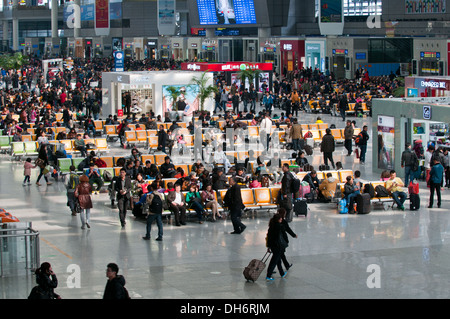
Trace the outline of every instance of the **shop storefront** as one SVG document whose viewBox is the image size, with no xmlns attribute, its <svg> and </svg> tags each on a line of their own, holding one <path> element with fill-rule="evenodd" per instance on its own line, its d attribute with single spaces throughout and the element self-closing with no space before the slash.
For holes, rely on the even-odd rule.
<svg viewBox="0 0 450 319">
<path fill-rule="evenodd" d="M 218 47 L 218 41 L 215 39 L 207 39 L 207 38 L 202 40 L 201 57 L 199 58 L 203 61 L 212 63 L 217 61 Z"/>
<path fill-rule="evenodd" d="M 320 71 L 325 73 L 326 69 L 325 58 L 325 41 L 315 40 L 306 40 L 305 43 L 305 68 L 319 69 Z"/>
<path fill-rule="evenodd" d="M 185 53 L 187 50 L 187 39 L 185 38 L 173 38 L 171 39 L 172 43 L 172 56 L 175 61 L 183 61 L 187 58 Z"/>
<path fill-rule="evenodd" d="M 442 77 L 436 76 L 434 77 L 409 77 L 405 78 L 405 97 L 437 97 L 450 96 L 450 77 Z"/>
<path fill-rule="evenodd" d="M 200 53 L 202 49 L 202 39 L 200 38 L 189 38 L 187 41 L 187 46 L 188 50 L 187 55 L 187 59 L 190 61 L 196 61 L 199 59 Z"/>
<path fill-rule="evenodd" d="M 302 60 L 305 56 L 305 40 L 281 40 L 280 43 L 281 63 L 281 67 L 282 75 L 286 77 L 290 73 L 294 72 L 295 70 L 299 70 L 303 68 L 303 64 Z"/>
<path fill-rule="evenodd" d="M 173 71 L 151 71 L 147 72 L 108 72 L 102 73 L 102 115 L 105 119 L 109 114 L 122 116 L 128 112 L 123 106 L 124 96 L 127 91 L 131 97 L 131 113 L 142 114 L 153 112 L 158 115 L 164 116 L 166 112 L 175 113 L 181 116 L 189 117 L 200 107 L 198 98 L 199 90 L 197 86 L 191 84 L 193 77 L 198 76 L 197 72 Z M 213 105 L 213 100 L 207 100 L 204 110 L 212 111 Z M 208 78 L 208 85 L 213 85 L 213 74 L 207 74 Z"/>
<path fill-rule="evenodd" d="M 231 86 L 233 84 L 240 86 L 241 82 L 239 75 L 239 71 L 248 69 L 261 71 L 260 77 L 256 79 L 254 84 L 258 91 L 262 92 L 264 89 L 268 90 L 272 89 L 273 67 L 273 63 L 236 62 L 229 62 L 225 63 L 181 63 L 181 70 L 201 72 L 210 72 L 221 77 L 225 80 L 227 86 Z"/>
<path fill-rule="evenodd" d="M 434 51 L 420 51 L 419 74 L 421 76 L 443 76 L 445 71 L 443 65 L 443 61 L 441 61 L 441 53 Z"/>
<path fill-rule="evenodd" d="M 146 43 L 144 49 L 144 54 L 145 58 L 155 60 L 157 57 L 158 40 L 156 39 L 147 38 Z"/>
<path fill-rule="evenodd" d="M 426 151 L 428 145 L 432 143 L 435 147 L 450 148 L 449 124 L 450 122 L 450 98 L 446 97 L 436 98 L 420 98 L 392 99 L 377 99 L 373 101 L 372 116 L 376 121 L 372 127 L 372 132 L 368 134 L 373 137 L 373 171 L 380 174 L 384 170 L 396 170 L 398 176 L 404 178 L 404 170 L 401 166 L 401 157 L 407 143 L 411 143 L 414 148 L 417 144 L 417 148 L 423 147 L 423 151 Z M 423 165 L 423 159 L 419 162 Z"/>
</svg>

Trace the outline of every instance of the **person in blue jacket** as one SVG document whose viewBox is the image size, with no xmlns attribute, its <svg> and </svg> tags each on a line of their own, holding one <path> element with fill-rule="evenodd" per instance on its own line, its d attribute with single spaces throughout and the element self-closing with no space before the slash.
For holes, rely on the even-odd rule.
<svg viewBox="0 0 450 319">
<path fill-rule="evenodd" d="M 429 181 L 430 185 L 430 193 L 429 204 L 428 208 L 432 208 L 433 206 L 433 201 L 435 190 L 437 194 L 437 201 L 438 199 L 437 205 L 439 209 L 441 206 L 441 188 L 443 180 L 444 169 L 441 163 L 440 163 L 439 159 L 435 158 L 434 161 L 433 165 L 430 172 L 430 177 Z"/>
</svg>

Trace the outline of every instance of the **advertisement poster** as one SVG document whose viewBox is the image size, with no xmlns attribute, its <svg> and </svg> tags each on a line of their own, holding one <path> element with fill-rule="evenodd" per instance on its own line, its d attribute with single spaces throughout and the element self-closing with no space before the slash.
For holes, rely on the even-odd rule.
<svg viewBox="0 0 450 319">
<path fill-rule="evenodd" d="M 388 116 L 378 116 L 378 168 L 381 169 L 388 169 L 386 170 L 394 169 L 394 148 L 395 126 L 395 118 Z"/>
<path fill-rule="evenodd" d="M 196 85 L 162 85 L 163 95 L 163 115 L 167 112 L 178 111 L 182 111 L 184 115 L 188 117 L 193 115 L 194 111 L 199 110 L 199 100 L 198 96 L 199 92 L 199 87 Z"/>
<path fill-rule="evenodd" d="M 109 15 L 110 13 L 109 0 L 96 0 L 95 3 L 95 31 L 96 35 L 109 35 L 110 21 Z"/>
<path fill-rule="evenodd" d="M 176 6 L 176 0 L 158 0 L 157 4 L 158 16 L 158 30 L 161 35 L 174 35 L 176 24 L 176 18 L 175 14 Z"/>
<path fill-rule="evenodd" d="M 320 3 L 320 22 L 325 23 L 341 23 L 342 21 L 342 0 L 321 0 Z"/>
</svg>

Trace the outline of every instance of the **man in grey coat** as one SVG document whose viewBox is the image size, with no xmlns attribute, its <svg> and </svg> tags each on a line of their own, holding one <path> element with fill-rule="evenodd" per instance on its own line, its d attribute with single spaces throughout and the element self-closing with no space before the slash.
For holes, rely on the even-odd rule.
<svg viewBox="0 0 450 319">
<path fill-rule="evenodd" d="M 352 152 L 353 137 L 354 133 L 354 129 L 352 124 L 350 120 L 347 120 L 347 124 L 344 130 L 344 145 L 348 153 L 347 156 L 351 156 Z"/>
</svg>

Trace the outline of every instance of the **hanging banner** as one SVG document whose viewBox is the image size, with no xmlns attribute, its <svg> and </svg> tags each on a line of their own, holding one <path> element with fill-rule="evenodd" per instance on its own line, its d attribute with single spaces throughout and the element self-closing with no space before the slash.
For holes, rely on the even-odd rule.
<svg viewBox="0 0 450 319">
<path fill-rule="evenodd" d="M 95 0 L 95 15 L 94 19 L 95 33 L 98 36 L 105 36 L 109 35 L 110 27 L 110 4 L 109 0 Z"/>
<path fill-rule="evenodd" d="M 175 13 L 176 9 L 176 0 L 158 0 L 157 4 L 158 16 L 157 15 L 158 21 L 158 30 L 160 35 L 175 35 L 176 19 Z"/>
</svg>

